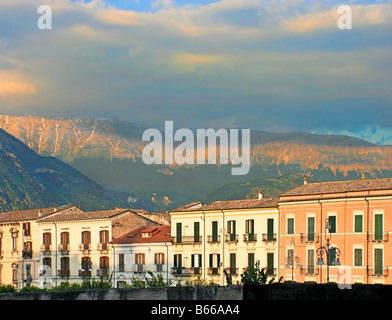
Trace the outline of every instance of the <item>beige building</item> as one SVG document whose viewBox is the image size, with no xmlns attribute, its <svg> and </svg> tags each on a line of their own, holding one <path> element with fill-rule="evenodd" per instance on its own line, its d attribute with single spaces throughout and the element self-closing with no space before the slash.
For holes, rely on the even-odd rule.
<svg viewBox="0 0 392 320">
<path fill-rule="evenodd" d="M 58 285 L 64 282 L 80 282 L 87 277 L 98 278 L 109 278 L 113 270 L 110 241 L 119 237 L 130 231 L 142 226 L 155 226 L 159 224 L 138 214 L 138 210 L 117 208 L 113 210 L 90 212 L 85 212 L 74 206 L 69 206 L 7 212 L 0 214 L 0 284 L 12 284 L 18 289 L 30 284 L 32 285 L 49 287 Z"/>
<path fill-rule="evenodd" d="M 178 281 L 194 280 L 198 277 L 222 285 L 226 284 L 225 270 L 232 275 L 232 284 L 242 281 L 240 275 L 244 273 L 247 268 L 259 262 L 261 267 L 271 276 L 277 277 L 279 249 L 278 224 L 278 204 L 277 199 L 263 199 L 261 193 L 258 199 L 254 199 L 230 201 L 217 201 L 207 205 L 197 202 L 186 205 L 170 212 L 171 216 L 171 231 L 173 247 L 173 274 Z"/>
</svg>

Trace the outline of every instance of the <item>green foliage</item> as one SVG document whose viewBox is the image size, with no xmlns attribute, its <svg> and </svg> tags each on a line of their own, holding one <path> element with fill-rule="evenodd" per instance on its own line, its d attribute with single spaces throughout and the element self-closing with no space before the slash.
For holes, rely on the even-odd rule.
<svg viewBox="0 0 392 320">
<path fill-rule="evenodd" d="M 10 285 L 0 285 L 0 293 L 7 293 L 16 292 L 16 288 L 14 286 Z"/>
<path fill-rule="evenodd" d="M 46 289 L 42 289 L 36 286 L 28 285 L 30 286 L 26 286 L 20 289 L 19 292 L 35 292 L 46 291 Z"/>
<path fill-rule="evenodd" d="M 227 272 L 225 269 L 223 270 L 226 278 L 226 281 L 227 285 L 232 285 L 232 276 L 230 272 Z"/>
<path fill-rule="evenodd" d="M 266 284 L 267 282 L 268 275 L 266 273 L 263 268 L 260 268 L 260 264 L 261 263 L 257 262 L 254 268 L 249 268 L 242 274 L 241 275 L 241 283 L 244 284 Z M 272 277 L 268 283 L 268 284 L 272 283 L 275 279 L 274 276 L 273 279 Z M 282 281 L 283 277 L 281 277 L 278 282 L 280 283 Z"/>
<path fill-rule="evenodd" d="M 161 273 L 156 276 L 150 271 L 148 271 L 148 275 L 149 274 L 151 278 L 148 278 L 145 274 L 144 276 L 147 288 L 148 287 L 164 287 L 169 286 L 173 283 L 172 282 L 170 279 L 168 282 L 164 281 L 164 278 Z"/>
<path fill-rule="evenodd" d="M 58 286 L 52 288 L 51 290 L 62 290 L 66 291 L 73 290 L 77 290 L 98 289 L 105 289 L 110 288 L 112 287 L 111 280 L 99 279 L 99 280 L 92 278 L 87 278 L 89 279 L 85 279 L 82 283 L 74 283 L 64 282 L 62 283 Z"/>
</svg>

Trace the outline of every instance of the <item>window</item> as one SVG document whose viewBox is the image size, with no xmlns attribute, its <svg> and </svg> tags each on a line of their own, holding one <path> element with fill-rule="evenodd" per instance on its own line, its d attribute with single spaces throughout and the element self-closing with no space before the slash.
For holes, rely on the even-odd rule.
<svg viewBox="0 0 392 320">
<path fill-rule="evenodd" d="M 315 241 L 315 218 L 313 217 L 308 217 L 308 222 L 307 231 L 308 231 L 307 235 L 308 241 Z"/>
<path fill-rule="evenodd" d="M 28 283 L 30 283 L 32 281 L 31 270 L 31 264 L 26 264 L 25 267 L 26 280 L 24 280 Z"/>
<path fill-rule="evenodd" d="M 124 272 L 125 268 L 124 254 L 122 253 L 118 255 L 119 263 L 119 272 Z"/>
<path fill-rule="evenodd" d="M 252 219 L 250 220 L 246 220 L 245 222 L 245 226 L 246 240 L 249 241 L 255 241 L 254 226 L 254 220 Z"/>
<path fill-rule="evenodd" d="M 289 249 L 288 248 L 287 253 L 286 268 L 290 268 L 294 266 L 295 261 L 294 260 L 294 249 Z"/>
<path fill-rule="evenodd" d="M 154 263 L 157 267 L 157 271 L 160 272 L 162 272 L 162 267 L 165 263 L 165 260 L 164 253 L 155 253 L 154 258 Z"/>
<path fill-rule="evenodd" d="M 313 274 L 315 273 L 315 269 L 314 256 L 315 256 L 314 249 L 309 249 L 307 252 L 307 273 L 309 274 Z"/>
<path fill-rule="evenodd" d="M 31 236 L 30 222 L 27 222 L 23 223 L 22 227 L 23 231 L 23 235 L 26 236 Z"/>
<path fill-rule="evenodd" d="M 191 257 L 191 267 L 193 268 L 194 274 L 201 274 L 200 269 L 202 266 L 202 255 L 200 254 L 192 254 Z"/>
<path fill-rule="evenodd" d="M 200 223 L 198 222 L 194 222 L 194 242 L 196 243 L 200 242 L 201 238 L 200 240 Z"/>
<path fill-rule="evenodd" d="M 17 250 L 17 243 L 18 231 L 13 228 L 9 231 L 11 232 L 12 244 L 12 249 L 13 251 Z"/>
<path fill-rule="evenodd" d="M 335 248 L 330 248 L 328 252 L 328 262 L 327 260 L 328 265 L 333 265 L 334 261 L 335 262 L 337 258 L 337 249 Z"/>
<path fill-rule="evenodd" d="M 137 272 L 144 272 L 145 258 L 145 254 L 143 253 L 138 253 L 136 254 L 135 255 L 135 263 L 137 270 Z"/>
<path fill-rule="evenodd" d="M 82 257 L 81 262 L 81 269 L 79 275 L 80 276 L 84 277 L 87 276 L 91 276 L 92 265 L 91 258 L 89 257 Z"/>
<path fill-rule="evenodd" d="M 355 248 L 354 251 L 354 266 L 362 266 L 362 249 L 358 248 Z"/>
<path fill-rule="evenodd" d="M 229 241 L 233 241 L 236 240 L 236 222 L 235 220 L 231 220 L 227 222 L 227 232 L 229 236 Z"/>
<path fill-rule="evenodd" d="M 212 242 L 214 243 L 218 242 L 218 221 L 212 221 Z"/>
<path fill-rule="evenodd" d="M 97 274 L 97 275 L 101 277 L 105 277 L 109 276 L 109 257 L 105 256 L 101 256 L 99 260 L 99 270 Z"/>
<path fill-rule="evenodd" d="M 43 265 L 48 267 L 51 268 L 51 263 L 52 265 L 51 258 L 47 257 L 46 257 L 42 260 Z"/>
<path fill-rule="evenodd" d="M 182 241 L 182 223 L 176 223 L 176 243 L 181 243 Z"/>
<path fill-rule="evenodd" d="M 91 232 L 89 231 L 84 231 L 81 233 L 82 249 L 84 251 L 88 251 L 90 250 L 91 238 Z"/>
<path fill-rule="evenodd" d="M 254 269 L 255 267 L 255 257 L 254 253 L 248 253 L 248 268 L 250 269 Z"/>
<path fill-rule="evenodd" d="M 234 253 L 230 253 L 230 273 L 231 275 L 235 275 L 237 274 L 236 263 L 236 254 Z"/>
<path fill-rule="evenodd" d="M 355 215 L 354 218 L 354 232 L 363 232 L 363 215 Z"/>
<path fill-rule="evenodd" d="M 99 244 L 100 250 L 108 250 L 109 236 L 109 231 L 107 230 L 101 230 L 99 233 L 100 242 Z"/>
<path fill-rule="evenodd" d="M 31 241 L 27 241 L 24 243 L 24 247 L 22 252 L 23 258 L 27 259 L 31 259 L 32 257 L 33 252 L 32 251 L 32 243 Z"/>
<path fill-rule="evenodd" d="M 43 233 L 43 241 L 44 251 L 50 251 L 51 249 L 51 233 L 47 232 Z"/>
<path fill-rule="evenodd" d="M 60 265 L 59 276 L 62 277 L 69 277 L 70 273 L 70 268 L 69 257 L 61 257 L 60 261 Z"/>
<path fill-rule="evenodd" d="M 61 232 L 60 235 L 60 251 L 69 251 L 69 232 Z"/>
<path fill-rule="evenodd" d="M 329 233 L 336 233 L 336 216 L 329 216 L 328 219 L 330 226 Z"/>
<path fill-rule="evenodd" d="M 294 218 L 288 218 L 287 221 L 287 234 L 294 234 Z"/>
<path fill-rule="evenodd" d="M 174 257 L 174 274 L 182 274 L 182 254 L 175 254 Z"/>
<path fill-rule="evenodd" d="M 209 257 L 209 265 L 211 272 L 212 275 L 217 275 L 219 274 L 220 260 L 220 254 L 210 254 Z"/>
<path fill-rule="evenodd" d="M 267 219 L 267 240 L 271 241 L 274 240 L 274 219 Z"/>
<path fill-rule="evenodd" d="M 383 214 L 375 214 L 374 217 L 375 222 L 374 223 L 374 240 L 383 240 Z"/>
<path fill-rule="evenodd" d="M 267 253 L 267 270 L 266 274 L 269 275 L 274 275 L 274 254 L 272 253 Z"/>
<path fill-rule="evenodd" d="M 383 274 L 383 249 L 374 249 L 374 274 Z"/>
</svg>

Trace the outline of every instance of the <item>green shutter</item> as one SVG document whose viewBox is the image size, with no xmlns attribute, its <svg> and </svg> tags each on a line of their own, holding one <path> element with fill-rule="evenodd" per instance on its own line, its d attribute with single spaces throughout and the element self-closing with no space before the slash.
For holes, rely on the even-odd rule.
<svg viewBox="0 0 392 320">
<path fill-rule="evenodd" d="M 362 220 L 362 215 L 355 215 L 355 232 L 361 232 L 363 231 Z"/>
<path fill-rule="evenodd" d="M 336 233 L 336 216 L 332 216 L 328 217 L 329 225 L 330 223 L 330 228 L 329 233 Z"/>
<path fill-rule="evenodd" d="M 374 232 L 375 240 L 383 240 L 383 215 L 381 214 L 377 214 L 373 217 L 375 217 L 375 228 Z"/>
<path fill-rule="evenodd" d="M 267 253 L 267 275 L 273 275 L 274 271 L 274 254 L 272 253 Z"/>
<path fill-rule="evenodd" d="M 294 234 L 294 218 L 290 218 L 288 219 L 287 220 L 287 234 Z"/>
<path fill-rule="evenodd" d="M 255 267 L 254 253 L 248 253 L 248 268 L 250 269 L 254 269 Z"/>
<path fill-rule="evenodd" d="M 362 249 L 354 249 L 354 266 L 362 266 Z"/>
<path fill-rule="evenodd" d="M 194 242 L 200 242 L 200 223 L 198 222 L 194 222 Z"/>
<path fill-rule="evenodd" d="M 182 242 L 182 223 L 177 223 L 176 226 L 176 234 L 177 238 L 176 239 L 177 241 L 175 242 L 180 243 Z"/>
<path fill-rule="evenodd" d="M 308 217 L 308 241 L 314 241 L 315 239 L 315 218 L 313 217 Z"/>
<path fill-rule="evenodd" d="M 218 221 L 212 221 L 212 242 L 218 242 Z"/>
<path fill-rule="evenodd" d="M 374 252 L 374 273 L 377 274 L 383 274 L 383 250 L 381 249 L 375 249 Z"/>
<path fill-rule="evenodd" d="M 274 228 L 274 219 L 268 219 L 267 222 L 267 234 L 268 240 L 273 240 Z"/>
</svg>

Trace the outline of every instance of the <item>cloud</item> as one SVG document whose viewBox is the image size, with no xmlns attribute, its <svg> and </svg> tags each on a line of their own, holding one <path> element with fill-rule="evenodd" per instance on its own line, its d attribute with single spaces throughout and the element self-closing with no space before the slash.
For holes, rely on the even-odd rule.
<svg viewBox="0 0 392 320">
<path fill-rule="evenodd" d="M 32 95 L 37 93 L 37 87 L 33 83 L 28 80 L 24 79 L 24 77 L 17 72 L 13 70 L 0 70 L 0 97 L 11 97 L 27 95 Z"/>
</svg>

